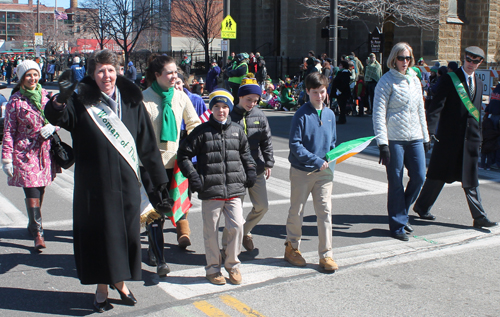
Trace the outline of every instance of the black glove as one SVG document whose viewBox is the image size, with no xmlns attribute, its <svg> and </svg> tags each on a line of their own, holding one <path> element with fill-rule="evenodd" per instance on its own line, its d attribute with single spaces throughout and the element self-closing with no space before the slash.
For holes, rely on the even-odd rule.
<svg viewBox="0 0 500 317">
<path fill-rule="evenodd" d="M 424 142 L 423 144 L 424 148 L 424 152 L 427 154 L 431 148 L 431 144 L 430 141 L 428 142 Z"/>
<path fill-rule="evenodd" d="M 255 170 L 251 170 L 247 172 L 247 179 L 245 185 L 245 187 L 250 188 L 254 186 L 256 182 L 257 178 L 257 175 Z"/>
<path fill-rule="evenodd" d="M 190 187 L 192 192 L 196 192 L 200 193 L 202 191 L 203 187 L 201 180 L 199 176 L 196 172 L 194 172 L 190 174 L 188 178 Z"/>
<path fill-rule="evenodd" d="M 157 189 L 158 196 L 160 197 L 160 203 L 157 204 L 155 208 L 157 212 L 163 215 L 164 215 L 172 211 L 172 206 L 173 208 L 174 203 L 173 199 L 169 196 L 168 184 L 164 182 L 164 184 L 159 185 Z"/>
<path fill-rule="evenodd" d="M 71 96 L 75 89 L 77 85 L 77 81 L 73 83 L 72 69 L 66 69 L 61 75 L 58 80 L 59 89 L 59 93 L 56 98 L 57 103 L 64 104 L 67 102 L 67 101 Z"/>
<path fill-rule="evenodd" d="M 379 158 L 379 165 L 381 162 L 381 164 L 386 166 L 389 164 L 390 160 L 390 152 L 388 147 L 389 146 L 384 144 L 379 146 L 380 155 Z"/>
</svg>

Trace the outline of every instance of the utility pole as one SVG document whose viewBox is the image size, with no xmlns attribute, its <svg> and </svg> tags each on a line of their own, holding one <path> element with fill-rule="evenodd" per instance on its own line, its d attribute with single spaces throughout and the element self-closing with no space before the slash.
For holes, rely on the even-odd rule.
<svg viewBox="0 0 500 317">
<path fill-rule="evenodd" d="M 337 66 L 338 36 L 338 0 L 330 0 L 330 16 L 329 35 L 330 53 L 333 65 L 335 67 Z"/>
<path fill-rule="evenodd" d="M 224 18 L 228 15 L 230 14 L 230 0 L 224 0 L 223 8 L 223 12 Z M 223 65 L 226 65 L 227 60 L 229 52 L 230 52 L 230 41 L 228 38 L 227 43 L 227 50 L 225 51 L 223 51 Z"/>
</svg>

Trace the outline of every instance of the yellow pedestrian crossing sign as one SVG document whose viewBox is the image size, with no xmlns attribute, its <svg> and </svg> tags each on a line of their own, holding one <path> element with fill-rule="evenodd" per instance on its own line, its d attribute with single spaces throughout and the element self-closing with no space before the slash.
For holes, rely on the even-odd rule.
<svg viewBox="0 0 500 317">
<path fill-rule="evenodd" d="M 236 39 L 236 31 L 237 25 L 233 18 L 229 15 L 228 15 L 223 19 L 222 23 L 221 34 L 221 38 L 226 39 Z"/>
</svg>

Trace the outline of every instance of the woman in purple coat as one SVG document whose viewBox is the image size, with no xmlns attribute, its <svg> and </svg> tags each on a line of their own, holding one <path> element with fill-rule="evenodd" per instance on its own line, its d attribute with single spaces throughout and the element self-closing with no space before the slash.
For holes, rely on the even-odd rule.
<svg viewBox="0 0 500 317">
<path fill-rule="evenodd" d="M 6 107 L 5 115 L 4 136 L 2 150 L 3 171 L 8 175 L 8 186 L 23 187 L 26 197 L 25 201 L 29 220 L 28 231 L 33 234 L 36 252 L 46 247 L 43 236 L 41 209 L 45 188 L 54 180 L 58 168 L 50 155 L 50 137 L 57 129 L 45 119 L 44 108 L 48 101 L 47 93 L 38 82 L 41 76 L 41 72 L 37 62 L 26 60 L 17 66 L 17 73 L 20 79 Z"/>
</svg>

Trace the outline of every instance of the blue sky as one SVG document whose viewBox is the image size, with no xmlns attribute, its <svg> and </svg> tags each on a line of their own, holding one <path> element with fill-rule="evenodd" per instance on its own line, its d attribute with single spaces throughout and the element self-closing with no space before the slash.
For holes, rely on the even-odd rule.
<svg viewBox="0 0 500 317">
<path fill-rule="evenodd" d="M 57 0 L 57 6 L 60 7 L 69 8 L 70 4 L 70 0 Z M 40 0 L 40 4 L 43 4 L 47 6 L 52 7 L 55 5 L 55 0 Z M 19 3 L 23 4 L 27 4 L 28 2 L 28 0 L 19 0 Z M 33 3 L 36 4 L 37 2 L 37 0 L 33 0 Z"/>
</svg>

